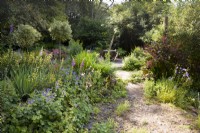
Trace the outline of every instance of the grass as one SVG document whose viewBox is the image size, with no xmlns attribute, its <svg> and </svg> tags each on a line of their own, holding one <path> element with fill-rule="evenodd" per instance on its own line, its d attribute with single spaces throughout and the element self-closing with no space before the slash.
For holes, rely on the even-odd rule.
<svg viewBox="0 0 200 133">
<path fill-rule="evenodd" d="M 118 105 L 116 110 L 115 113 L 119 116 L 123 115 L 123 114 L 129 110 L 130 110 L 131 104 L 130 106 L 130 102 L 126 100 L 127 101 L 125 101 L 122 103 L 121 103 Z"/>
</svg>

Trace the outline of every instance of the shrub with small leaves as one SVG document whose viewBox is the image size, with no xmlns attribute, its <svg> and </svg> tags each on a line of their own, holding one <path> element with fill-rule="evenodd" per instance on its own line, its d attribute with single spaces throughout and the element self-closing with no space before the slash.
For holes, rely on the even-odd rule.
<svg viewBox="0 0 200 133">
<path fill-rule="evenodd" d="M 132 54 L 124 58 L 123 62 L 124 64 L 123 69 L 128 70 L 139 70 L 143 65 L 144 67 L 145 63 L 147 60 L 148 59 L 150 58 L 150 55 L 140 48 L 135 48 L 133 52 L 131 53 Z"/>
<path fill-rule="evenodd" d="M 40 40 L 42 36 L 41 35 L 36 29 L 29 25 L 25 25 L 21 24 L 22 25 L 19 25 L 17 30 L 13 33 L 14 35 L 14 39 L 15 37 L 16 42 L 20 48 L 21 47 L 23 49 L 27 49 L 33 46 L 35 43 L 36 42 Z"/>
<path fill-rule="evenodd" d="M 139 83 L 143 81 L 144 80 L 143 73 L 142 71 L 134 71 L 131 77 L 131 82 L 135 83 Z"/>
<path fill-rule="evenodd" d="M 49 31 L 51 36 L 53 40 L 56 40 L 60 42 L 65 41 L 72 38 L 72 34 L 71 36 L 72 32 L 71 27 L 68 21 L 59 21 L 55 20 L 50 26 Z"/>
</svg>

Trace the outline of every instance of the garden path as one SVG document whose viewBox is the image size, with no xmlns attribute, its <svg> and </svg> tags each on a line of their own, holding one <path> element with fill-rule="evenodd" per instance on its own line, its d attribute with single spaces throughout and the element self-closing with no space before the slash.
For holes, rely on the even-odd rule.
<svg viewBox="0 0 200 133">
<path fill-rule="evenodd" d="M 148 102 L 144 97 L 143 92 L 143 84 L 133 84 L 129 82 L 128 82 L 126 87 L 128 92 L 128 94 L 127 98 L 121 99 L 119 99 L 113 103 L 110 103 L 99 105 L 100 110 L 101 108 L 101 113 L 97 116 L 97 120 L 101 121 L 105 120 L 110 117 L 114 119 L 118 124 L 118 127 L 117 132 L 120 133 L 197 133 L 197 131 L 196 130 L 192 128 L 194 124 L 194 116 L 192 114 L 185 111 L 170 104 L 155 103 L 157 102 L 152 103 Z M 124 100 L 128 100 L 130 102 L 131 106 L 130 110 L 122 115 L 123 116 L 117 116 L 114 112 L 118 104 L 124 101 Z M 124 81 L 130 79 L 131 75 L 131 72 L 130 72 L 119 70 L 122 66 L 123 64 L 119 62 L 113 64 L 113 67 L 117 68 L 116 72 L 116 76 Z"/>
</svg>

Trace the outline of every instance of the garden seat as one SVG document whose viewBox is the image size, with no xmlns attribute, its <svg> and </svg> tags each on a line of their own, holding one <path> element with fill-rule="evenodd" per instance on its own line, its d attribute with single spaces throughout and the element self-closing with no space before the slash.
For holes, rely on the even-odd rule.
<svg viewBox="0 0 200 133">
<path fill-rule="evenodd" d="M 118 55 L 118 53 L 116 49 L 114 50 L 105 50 L 101 51 L 100 56 L 104 58 L 105 59 L 106 58 L 106 54 L 110 51 L 110 60 L 115 61 Z"/>
</svg>

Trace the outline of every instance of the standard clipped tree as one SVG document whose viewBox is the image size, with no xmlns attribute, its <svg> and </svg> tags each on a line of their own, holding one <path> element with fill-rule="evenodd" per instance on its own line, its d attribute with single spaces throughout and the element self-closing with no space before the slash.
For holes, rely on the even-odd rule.
<svg viewBox="0 0 200 133">
<path fill-rule="evenodd" d="M 39 33 L 36 29 L 29 25 L 25 25 L 21 24 L 18 27 L 18 28 L 13 34 L 15 40 L 18 46 L 23 49 L 27 49 L 26 50 L 34 45 L 35 43 L 36 42 L 40 40 L 42 36 L 41 37 L 40 31 Z"/>
<path fill-rule="evenodd" d="M 67 41 L 67 40 L 72 38 L 72 32 L 70 24 L 69 25 L 68 21 L 54 21 L 50 26 L 49 31 L 51 36 L 53 40 L 55 40 L 59 42 L 59 47 L 61 44 L 61 42 L 66 41 Z M 61 46 L 60 48 L 60 60 L 61 58 Z"/>
</svg>

